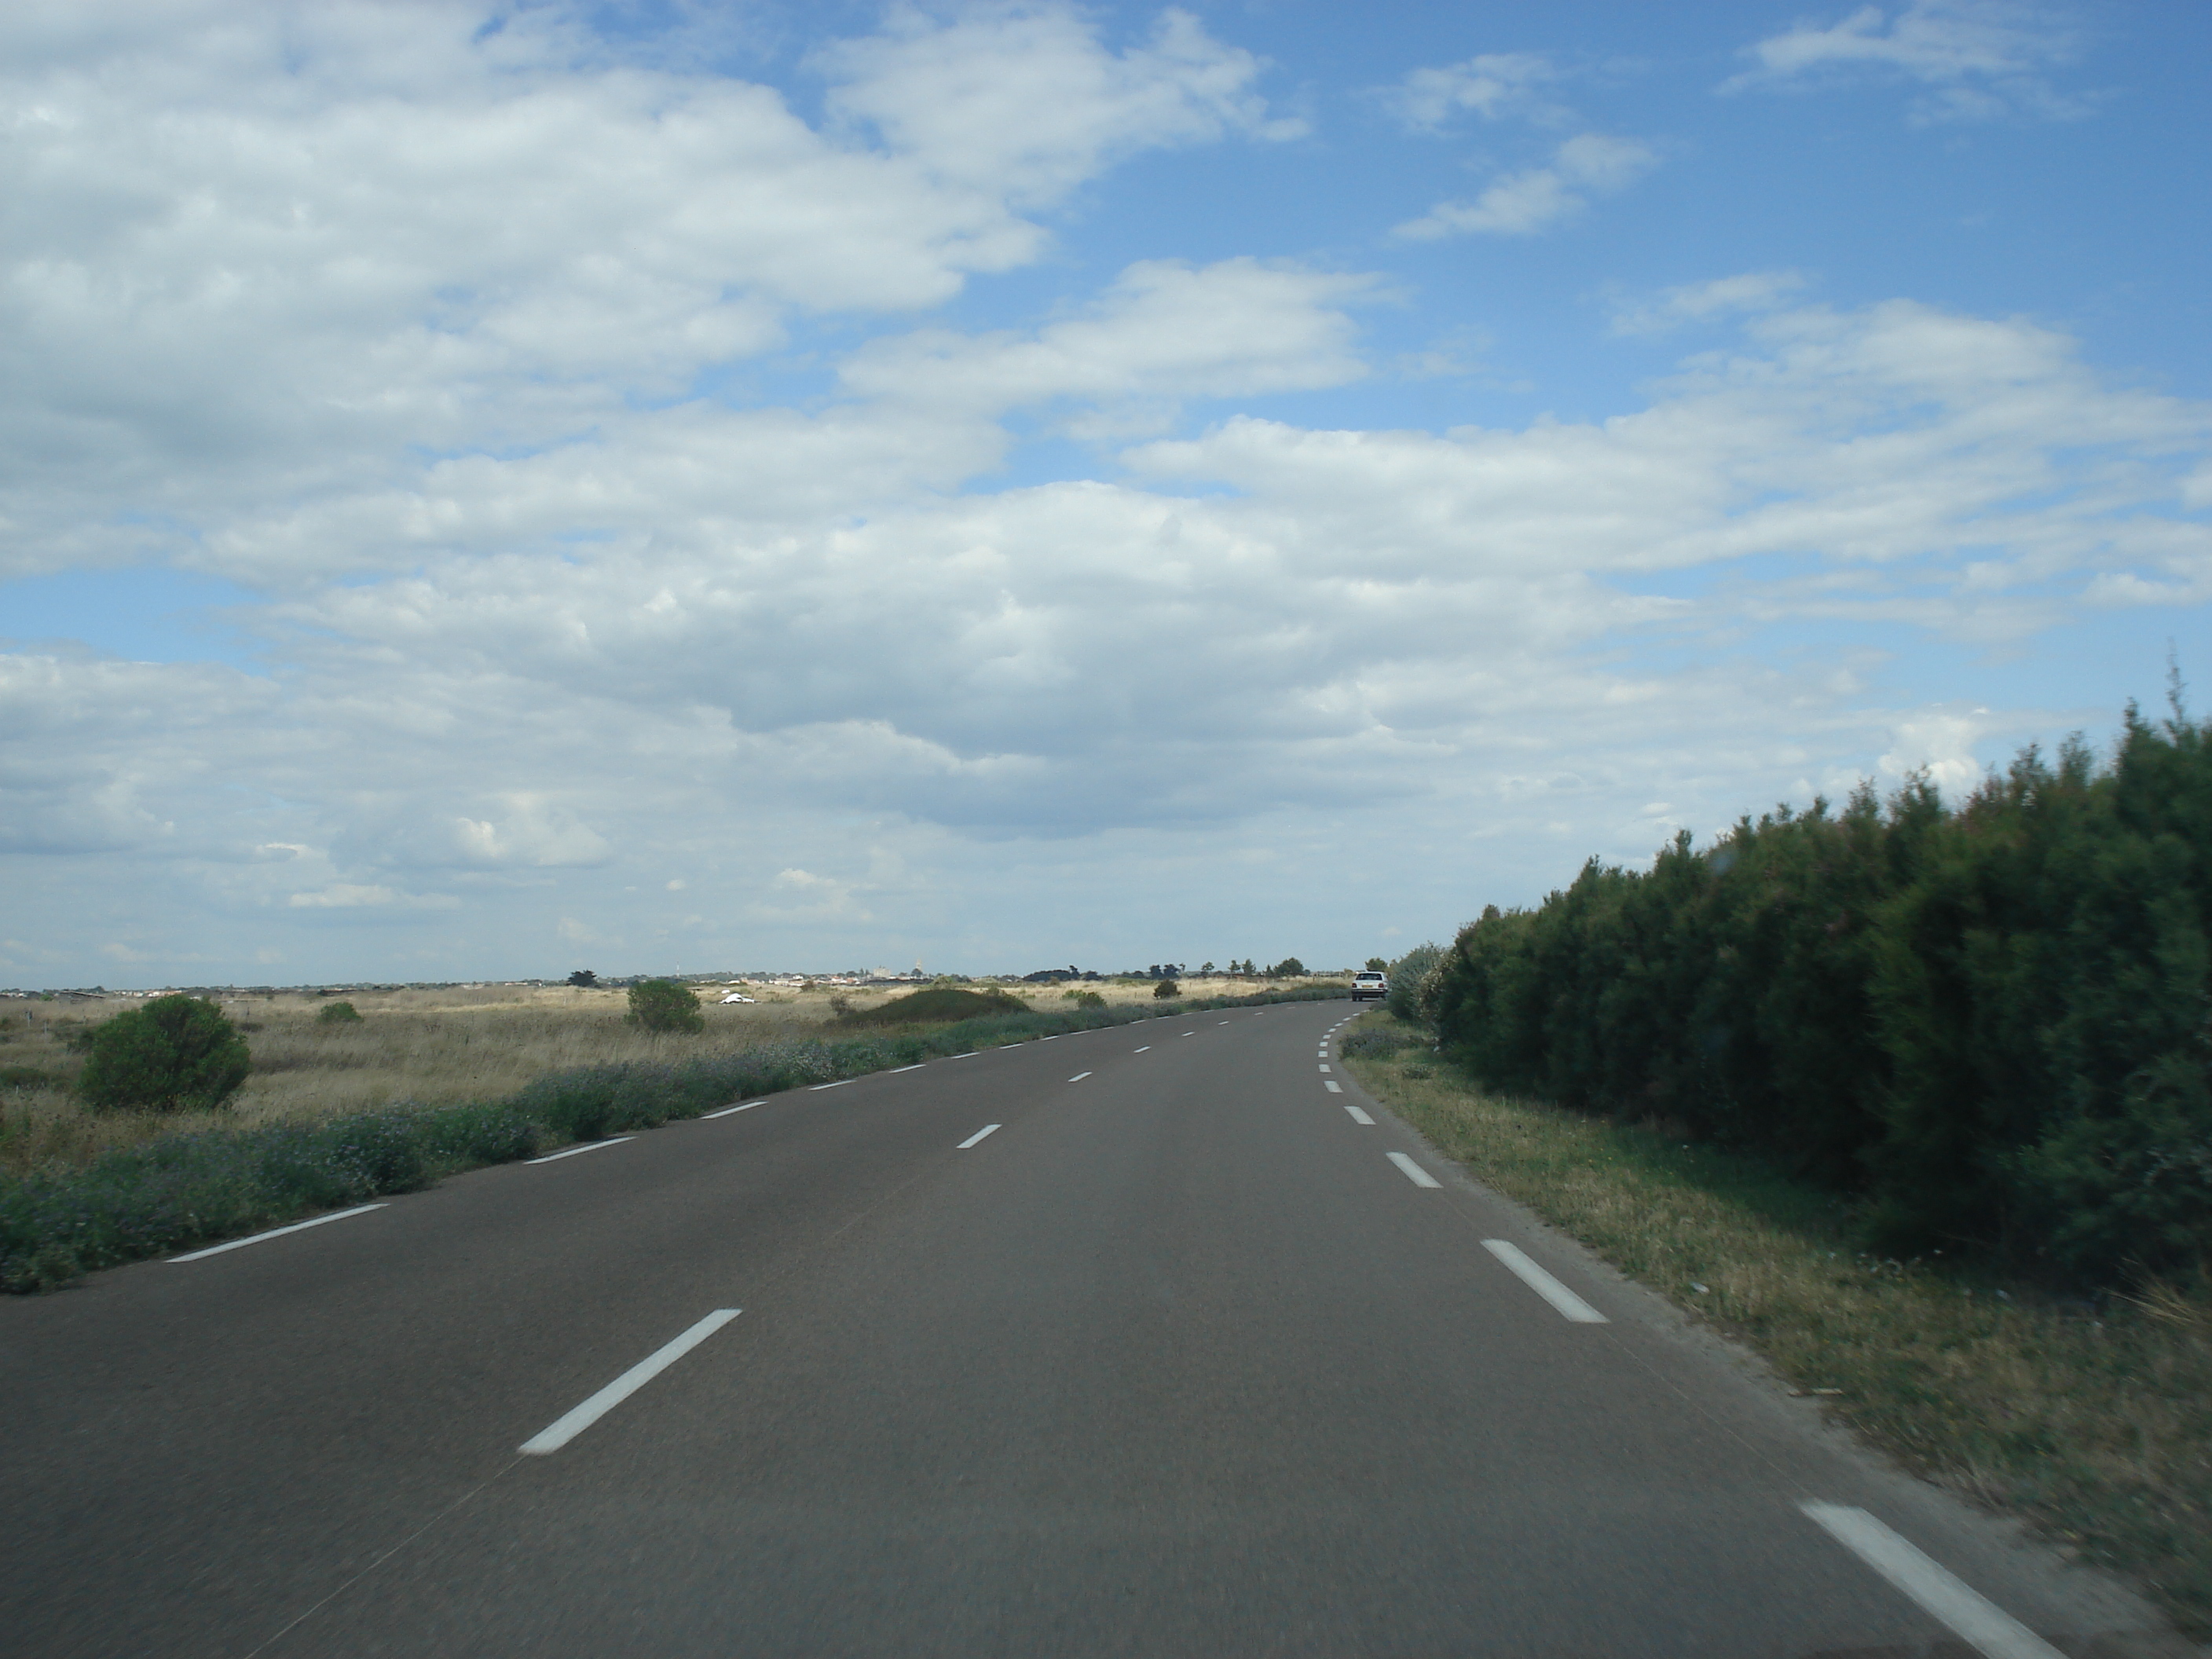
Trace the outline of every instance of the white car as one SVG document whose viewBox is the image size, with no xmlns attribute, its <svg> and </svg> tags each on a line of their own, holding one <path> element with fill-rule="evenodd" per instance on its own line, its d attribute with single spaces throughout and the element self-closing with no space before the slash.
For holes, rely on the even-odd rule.
<svg viewBox="0 0 2212 1659">
<path fill-rule="evenodd" d="M 725 995 L 720 1000 L 722 1004 L 752 1004 L 755 1000 L 744 994 L 733 992 Z"/>
<path fill-rule="evenodd" d="M 1387 975 L 1381 971 L 1365 970 L 1355 974 L 1350 995 L 1353 1000 L 1382 1000 L 1387 995 L 1389 986 Z"/>
</svg>

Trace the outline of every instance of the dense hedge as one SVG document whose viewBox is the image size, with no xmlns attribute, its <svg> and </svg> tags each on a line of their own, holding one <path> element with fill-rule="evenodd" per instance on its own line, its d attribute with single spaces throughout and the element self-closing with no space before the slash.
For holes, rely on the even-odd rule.
<svg viewBox="0 0 2212 1659">
<path fill-rule="evenodd" d="M 848 1078 L 945 1054 L 1155 1018 L 1152 1008 L 1077 1007 L 1000 1014 L 904 1034 L 775 1042 L 672 1065 L 622 1064 L 548 1074 L 502 1102 L 439 1108 L 401 1107 L 321 1122 L 173 1135 L 106 1155 L 85 1168 L 0 1180 L 0 1289 L 21 1291 L 48 1288 L 88 1270 L 184 1249 L 381 1194 L 413 1189 L 447 1172 L 535 1155 L 541 1149 L 653 1127 L 751 1096 Z M 1191 1001 L 1175 1012 L 1341 997 L 1340 985 Z"/>
<path fill-rule="evenodd" d="M 1484 1082 L 1580 1108 L 1668 1120 L 1687 1134 L 1762 1151 L 1832 1184 L 1863 1194 L 1875 1236 L 1891 1249 L 1971 1246 L 2099 1279 L 2212 1264 L 2212 722 L 2147 721 L 2130 707 L 2118 750 L 2101 766 L 2077 739 L 2050 762 L 2033 748 L 1951 811 L 1923 781 L 1881 802 L 1864 788 L 1843 809 L 1747 817 L 1703 853 L 1683 835 L 1641 873 L 1591 864 L 1534 910 L 1486 913 L 1464 930 L 1422 983 L 1421 1012 L 1448 1049 Z"/>
</svg>

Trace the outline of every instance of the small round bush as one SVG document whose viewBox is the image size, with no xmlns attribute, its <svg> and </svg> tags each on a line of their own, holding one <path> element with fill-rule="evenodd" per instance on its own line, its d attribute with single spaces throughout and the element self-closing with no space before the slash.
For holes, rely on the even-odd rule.
<svg viewBox="0 0 2212 1659">
<path fill-rule="evenodd" d="M 78 1087 L 84 1099 L 95 1109 L 164 1111 L 213 1109 L 222 1105 L 244 1081 L 252 1066 L 247 1044 L 232 1023 L 213 1002 L 172 994 L 118 1015 L 94 1030 Z"/>
<path fill-rule="evenodd" d="M 1155 987 L 1152 994 L 1157 1000 L 1167 1000 L 1177 998 L 1182 994 L 1178 983 L 1173 978 L 1162 978 Z"/>
<path fill-rule="evenodd" d="M 695 994 L 686 986 L 672 979 L 653 979 L 635 982 L 628 988 L 629 1021 L 650 1031 L 696 1033 L 704 1030 L 705 1018 Z"/>
<path fill-rule="evenodd" d="M 338 1001 L 325 1005 L 317 1012 L 318 1024 L 331 1025 L 362 1022 L 362 1017 L 356 1007 L 349 1001 Z"/>
</svg>

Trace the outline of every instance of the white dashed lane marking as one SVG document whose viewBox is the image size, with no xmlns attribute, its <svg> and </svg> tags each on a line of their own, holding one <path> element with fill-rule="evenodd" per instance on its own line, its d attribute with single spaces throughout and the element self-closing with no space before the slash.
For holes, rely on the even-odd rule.
<svg viewBox="0 0 2212 1659">
<path fill-rule="evenodd" d="M 987 1126 L 957 1146 L 955 1150 L 965 1150 L 971 1149 L 1001 1127 L 999 1123 Z"/>
<path fill-rule="evenodd" d="M 1582 1323 L 1606 1323 L 1609 1321 L 1508 1241 L 1488 1239 L 1483 1241 L 1485 1247 L 1508 1268 L 1570 1322 Z"/>
<path fill-rule="evenodd" d="M 2058 1651 L 1868 1512 L 1859 1509 L 1808 1501 L 1800 1504 L 1801 1510 L 1920 1607 L 1989 1659 L 2063 1659 Z"/>
<path fill-rule="evenodd" d="M 1324 1083 L 1325 1089 L 1330 1093 L 1341 1093 L 1340 1085 L 1334 1080 L 1328 1080 Z"/>
<path fill-rule="evenodd" d="M 556 1451 L 722 1327 L 740 1315 L 740 1309 L 718 1309 L 574 1407 L 518 1448 L 525 1455 L 544 1455 Z"/>
<path fill-rule="evenodd" d="M 1393 1152 L 1386 1155 L 1418 1188 L 1437 1188 L 1441 1184 L 1409 1156 L 1401 1152 Z"/>
<path fill-rule="evenodd" d="M 634 1137 L 622 1136 L 578 1145 L 544 1157 L 526 1160 L 528 1164 L 541 1164 L 626 1143 Z"/>
<path fill-rule="evenodd" d="M 1365 1126 L 1372 1126 L 1375 1121 L 1361 1109 L 1356 1105 L 1346 1103 L 1343 1108 L 1357 1123 Z"/>
</svg>

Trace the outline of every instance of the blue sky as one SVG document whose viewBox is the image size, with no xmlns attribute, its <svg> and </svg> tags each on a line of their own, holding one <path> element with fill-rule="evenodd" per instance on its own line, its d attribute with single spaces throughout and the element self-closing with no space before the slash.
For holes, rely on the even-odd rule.
<svg viewBox="0 0 2212 1659">
<path fill-rule="evenodd" d="M 2127 698 L 2159 701 L 2169 652 L 2200 683 L 2212 568 L 2212 375 L 2203 8 L 1957 0 L 1869 5 L 535 6 L 145 3 L 0 19 L 6 437 L 0 451 L 0 984 L 267 982 L 894 963 L 974 971 L 1254 956 L 1356 963 L 1545 892 L 1592 855 L 1636 861 L 1675 831 L 1924 769 L 1954 794 L 2026 742 L 2110 733 Z"/>
</svg>

